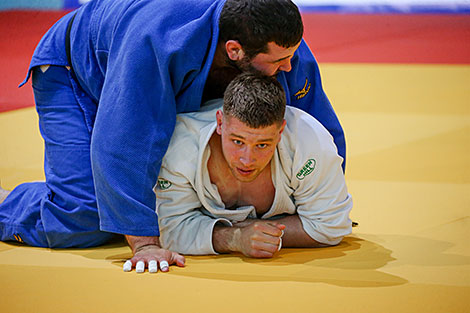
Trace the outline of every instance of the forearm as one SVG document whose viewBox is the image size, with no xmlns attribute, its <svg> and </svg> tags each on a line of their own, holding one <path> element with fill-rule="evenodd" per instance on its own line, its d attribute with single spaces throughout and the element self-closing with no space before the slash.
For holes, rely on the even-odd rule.
<svg viewBox="0 0 470 313">
<path fill-rule="evenodd" d="M 213 231 L 212 238 L 212 242 L 214 250 L 218 253 L 228 253 L 233 252 L 240 251 L 237 242 L 240 238 L 241 234 L 241 229 L 237 227 L 224 226 L 220 225 L 215 225 Z"/>
<path fill-rule="evenodd" d="M 213 247 L 215 251 L 221 253 L 236 252 L 240 252 L 249 257 L 266 258 L 270 258 L 277 252 L 281 241 L 282 232 L 284 226 L 274 222 L 264 220 L 262 221 L 256 221 L 245 225 L 241 224 L 238 226 L 229 227 L 216 225 L 213 230 Z"/>
<path fill-rule="evenodd" d="M 310 248 L 319 247 L 324 247 L 329 246 L 313 239 L 306 233 L 303 227 L 302 223 L 298 214 L 288 215 L 288 216 L 277 219 L 275 221 L 286 226 L 282 240 L 282 247 Z"/>
<path fill-rule="evenodd" d="M 137 236 L 125 235 L 125 237 L 133 253 L 134 254 L 141 249 L 146 246 L 156 246 L 160 247 L 159 237 L 155 236 Z"/>
</svg>

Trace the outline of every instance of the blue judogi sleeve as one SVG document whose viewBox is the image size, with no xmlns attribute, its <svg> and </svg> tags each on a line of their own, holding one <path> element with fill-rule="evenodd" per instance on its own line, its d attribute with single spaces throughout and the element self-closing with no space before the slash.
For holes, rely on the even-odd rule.
<svg viewBox="0 0 470 313">
<path fill-rule="evenodd" d="M 331 134 L 338 149 L 338 154 L 344 159 L 342 166 L 344 172 L 345 166 L 346 148 L 343 130 L 331 104 L 323 89 L 319 68 L 317 63 L 311 51 L 303 39 L 302 42 L 292 59 L 292 71 L 279 73 L 277 77 L 283 86 L 286 92 L 287 104 L 301 109 L 316 118 Z"/>
<path fill-rule="evenodd" d="M 155 213 L 155 198 L 152 191 L 160 165 L 161 159 L 164 154 L 174 127 L 176 114 L 175 91 L 170 78 L 169 58 L 158 51 L 164 43 L 150 44 L 155 41 L 150 35 L 141 36 L 141 32 L 147 32 L 144 23 L 128 22 L 124 19 L 134 13 L 128 12 L 117 26 L 116 31 L 119 37 L 114 38 L 108 53 L 107 71 L 102 89 L 91 142 L 91 158 L 96 195 L 100 217 L 100 228 L 105 231 L 136 235 L 159 236 L 157 217 Z M 182 67 L 181 60 L 177 59 L 173 62 L 174 70 Z"/>
<path fill-rule="evenodd" d="M 128 9 L 114 29 L 115 35 L 108 51 L 107 70 L 102 89 L 91 142 L 91 159 L 100 218 L 101 230 L 139 236 L 155 236 L 159 235 L 153 187 L 156 182 L 162 160 L 174 129 L 177 112 L 198 110 L 201 100 L 202 92 L 215 49 L 216 39 L 212 39 L 213 24 L 217 25 L 218 15 L 214 14 L 217 3 L 213 4 L 213 9 L 207 9 L 206 4 L 198 7 L 182 8 L 178 11 L 173 8 L 173 16 L 167 16 L 165 21 L 152 22 L 155 13 L 136 5 Z M 210 63 L 204 60 L 208 56 Z M 165 9 L 162 3 L 161 9 Z M 176 14 L 180 20 L 176 20 Z"/>
</svg>

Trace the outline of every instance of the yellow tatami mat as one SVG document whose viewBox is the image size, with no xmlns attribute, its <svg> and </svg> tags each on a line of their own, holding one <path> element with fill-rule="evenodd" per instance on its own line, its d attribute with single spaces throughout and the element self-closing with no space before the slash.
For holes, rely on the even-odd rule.
<svg viewBox="0 0 470 313">
<path fill-rule="evenodd" d="M 170 273 L 149 274 L 123 273 L 122 262 L 131 256 L 129 248 L 121 241 L 98 248 L 61 250 L 33 248 L 11 243 L 0 243 L 0 313 L 41 312 L 356 312 L 453 312 L 470 312 L 470 224 L 469 220 L 470 202 L 470 66 L 444 65 L 321 64 L 324 85 L 345 129 L 348 144 L 347 183 L 355 202 L 351 218 L 360 224 L 339 246 L 319 249 L 283 249 L 274 259 L 258 260 L 235 255 L 187 257 L 187 268 L 171 268 Z M 0 178 L 4 187 L 11 188 L 22 182 L 43 179 L 42 168 L 43 150 L 34 109 L 29 108 L 0 114 Z"/>
</svg>

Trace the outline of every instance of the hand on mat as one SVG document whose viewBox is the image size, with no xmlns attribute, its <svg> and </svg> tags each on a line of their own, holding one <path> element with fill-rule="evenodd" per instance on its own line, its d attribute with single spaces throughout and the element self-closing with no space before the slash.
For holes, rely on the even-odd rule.
<svg viewBox="0 0 470 313">
<path fill-rule="evenodd" d="M 238 244 L 239 252 L 242 252 L 245 256 L 260 258 L 269 258 L 273 256 L 275 252 L 279 251 L 282 245 L 282 236 L 284 233 L 285 225 L 270 221 L 256 220 L 250 223 L 243 223 L 245 222 L 233 225 L 240 229 L 239 235 L 235 237 Z"/>
<path fill-rule="evenodd" d="M 156 273 L 159 269 L 163 272 L 169 272 L 169 265 L 175 264 L 183 268 L 185 263 L 185 257 L 177 253 L 164 249 L 163 249 L 156 245 L 147 245 L 136 251 L 133 258 L 125 262 L 123 268 L 124 271 L 131 271 L 134 267 L 137 273 L 143 273 L 147 267 L 150 273 Z"/>
<path fill-rule="evenodd" d="M 158 237 L 148 237 L 126 236 L 126 238 L 134 254 L 134 255 L 131 259 L 126 261 L 123 266 L 123 270 L 127 272 L 135 268 L 137 273 L 143 273 L 147 267 L 150 273 L 156 273 L 159 269 L 163 272 L 169 272 L 169 266 L 175 264 L 181 267 L 183 267 L 185 263 L 185 257 L 179 254 L 160 247 Z"/>
</svg>

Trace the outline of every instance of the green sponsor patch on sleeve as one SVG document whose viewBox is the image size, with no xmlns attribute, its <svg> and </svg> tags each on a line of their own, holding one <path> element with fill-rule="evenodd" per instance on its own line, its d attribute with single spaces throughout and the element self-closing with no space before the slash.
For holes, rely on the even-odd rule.
<svg viewBox="0 0 470 313">
<path fill-rule="evenodd" d="M 310 174 L 314 171 L 316 164 L 316 160 L 314 159 L 308 159 L 302 168 L 296 175 L 296 176 L 299 180 L 303 180 L 306 176 Z"/>
<path fill-rule="evenodd" d="M 172 183 L 164 179 L 160 178 L 158 178 L 157 183 L 157 188 L 161 190 L 165 190 L 169 189 L 172 185 Z"/>
</svg>

